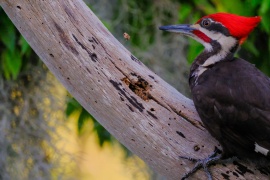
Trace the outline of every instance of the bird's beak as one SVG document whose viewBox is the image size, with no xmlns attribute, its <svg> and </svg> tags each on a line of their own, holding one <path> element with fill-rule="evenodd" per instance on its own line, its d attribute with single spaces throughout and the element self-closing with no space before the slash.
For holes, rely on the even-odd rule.
<svg viewBox="0 0 270 180">
<path fill-rule="evenodd" d="M 171 25 L 163 26 L 159 27 L 160 30 L 164 30 L 165 31 L 179 33 L 184 35 L 193 36 L 193 31 L 196 29 L 191 26 L 193 25 L 184 24 L 180 24 L 182 25 Z"/>
</svg>

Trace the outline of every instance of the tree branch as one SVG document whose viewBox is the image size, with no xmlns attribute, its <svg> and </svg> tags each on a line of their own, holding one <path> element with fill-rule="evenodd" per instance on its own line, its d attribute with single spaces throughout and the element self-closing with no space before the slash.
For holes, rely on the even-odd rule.
<svg viewBox="0 0 270 180">
<path fill-rule="evenodd" d="M 204 128 L 196 112 L 192 101 L 181 94 L 151 71 L 118 42 L 102 24 L 89 8 L 80 0 L 1 0 L 1 5 L 12 21 L 34 50 L 51 71 L 67 89 L 109 132 L 134 153 L 140 157 L 156 171 L 171 179 L 178 179 L 189 169 L 194 165 L 187 160 L 179 159 L 179 156 L 187 156 L 201 158 L 205 157 L 213 151 L 215 146 L 220 147 Z M 226 177 L 245 179 L 267 179 L 267 176 L 254 169 L 252 165 L 238 161 L 237 165 L 229 164 L 225 166 L 217 165 L 212 169 L 213 175 L 216 179 L 226 179 Z M 206 177 L 205 172 L 201 171 L 192 176 L 201 179 Z"/>
</svg>

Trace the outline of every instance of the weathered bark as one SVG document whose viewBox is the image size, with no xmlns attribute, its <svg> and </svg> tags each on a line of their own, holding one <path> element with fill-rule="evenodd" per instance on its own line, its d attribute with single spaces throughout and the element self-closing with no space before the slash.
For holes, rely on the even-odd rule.
<svg viewBox="0 0 270 180">
<path fill-rule="evenodd" d="M 129 149 L 140 157 L 157 171 L 170 179 L 178 179 L 189 169 L 194 166 L 189 161 L 177 158 L 181 155 L 200 158 L 205 157 L 213 151 L 215 146 L 219 147 L 218 143 L 208 134 L 202 125 L 191 100 L 186 98 L 152 72 L 118 42 L 84 3 L 80 0 L 1 0 L 1 5 L 15 25 L 49 69 L 78 101 L 114 136 Z M 219 165 L 212 167 L 213 176 L 217 179 L 223 179 L 228 176 L 232 179 L 267 179 L 267 176 L 254 169 L 253 165 L 242 163 L 230 164 L 225 166 Z M 205 172 L 201 171 L 192 176 L 201 179 L 206 179 Z"/>
</svg>

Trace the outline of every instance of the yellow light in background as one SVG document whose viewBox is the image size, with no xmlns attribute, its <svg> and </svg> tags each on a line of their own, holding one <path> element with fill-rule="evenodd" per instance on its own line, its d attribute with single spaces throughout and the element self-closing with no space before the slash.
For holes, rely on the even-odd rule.
<svg viewBox="0 0 270 180">
<path fill-rule="evenodd" d="M 87 133 L 81 137 L 78 137 L 77 132 L 77 118 L 78 114 L 75 113 L 70 119 L 66 122 L 69 130 L 60 130 L 63 138 L 62 140 L 58 142 L 58 147 L 64 151 L 71 156 L 70 159 L 73 159 L 73 163 L 75 163 L 75 167 L 64 160 L 63 162 L 67 165 L 71 165 L 71 168 L 76 168 L 73 171 L 73 176 L 80 180 L 146 180 L 151 179 L 149 173 L 148 168 L 142 160 L 135 156 L 129 157 L 125 157 L 125 152 L 118 143 L 109 144 L 111 143 L 105 143 L 102 148 L 99 146 L 97 134 L 93 132 Z M 90 132 L 89 129 L 93 128 L 93 124 L 89 120 L 85 125 L 88 132 Z M 71 169 L 68 171 L 72 171 Z"/>
</svg>

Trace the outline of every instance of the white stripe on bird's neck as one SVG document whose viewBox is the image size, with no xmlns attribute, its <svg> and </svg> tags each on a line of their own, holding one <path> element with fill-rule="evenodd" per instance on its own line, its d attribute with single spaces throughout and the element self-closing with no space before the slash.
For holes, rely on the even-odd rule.
<svg viewBox="0 0 270 180">
<path fill-rule="evenodd" d="M 208 68 L 208 66 L 210 66 L 220 61 L 224 60 L 229 53 L 231 53 L 230 50 L 236 45 L 237 41 L 234 37 L 230 36 L 226 36 L 223 34 L 218 32 L 212 31 L 210 31 L 206 29 L 201 27 L 201 26 L 197 24 L 193 26 L 195 27 L 213 40 L 219 43 L 221 47 L 221 49 L 215 54 L 204 61 L 202 65 L 201 63 L 195 73 L 196 80 L 203 72 L 205 72 Z M 211 43 L 204 42 L 204 41 L 198 38 L 193 38 L 195 39 L 204 45 L 205 49 L 205 51 L 210 53 L 212 51 L 216 48 L 212 46 Z"/>
<path fill-rule="evenodd" d="M 224 60 L 225 57 L 230 53 L 231 53 L 230 50 L 236 45 L 237 41 L 234 37 L 230 36 L 225 36 L 224 34 L 213 31 L 210 31 L 206 29 L 199 27 L 200 32 L 201 31 L 213 40 L 217 41 L 221 46 L 221 47 L 220 51 L 216 52 L 218 53 L 214 55 L 205 60 L 203 64 L 199 65 L 205 67 L 206 67 L 214 64 L 220 61 Z M 209 48 L 209 45 L 203 45 L 205 46 L 205 50 L 211 52 L 216 47 Z M 205 42 L 204 44 L 206 44 Z M 207 44 L 209 44 L 208 42 Z"/>
<path fill-rule="evenodd" d="M 216 54 L 214 54 L 207 59 L 201 64 L 198 64 L 199 66 L 193 74 L 195 77 L 195 84 L 197 84 L 198 77 L 206 71 L 209 67 L 210 66 L 220 61 L 225 60 L 226 56 L 232 52 L 230 50 L 237 44 L 237 40 L 234 37 L 230 36 L 226 36 L 220 32 L 210 31 L 206 29 L 201 27 L 199 24 L 196 24 L 192 26 L 192 27 L 199 30 L 200 31 L 210 38 L 211 38 L 212 41 L 215 41 L 220 44 L 221 48 L 221 49 L 216 52 Z M 199 42 L 204 45 L 206 54 L 208 52 L 210 53 L 216 50 L 216 49 L 217 48 L 213 47 L 213 43 L 206 42 L 202 39 L 196 36 L 193 36 L 193 38 Z"/>
</svg>

